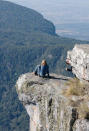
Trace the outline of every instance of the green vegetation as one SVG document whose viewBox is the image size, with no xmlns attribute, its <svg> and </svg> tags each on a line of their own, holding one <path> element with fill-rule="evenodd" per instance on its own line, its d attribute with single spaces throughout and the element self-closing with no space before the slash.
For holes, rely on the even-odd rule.
<svg viewBox="0 0 89 131">
<path fill-rule="evenodd" d="M 13 4 L 9 2 L 1 1 L 0 2 L 0 30 L 15 31 L 22 31 L 26 32 L 39 31 L 54 35 L 56 35 L 55 32 L 55 28 L 53 24 L 45 19 L 44 19 L 42 15 L 35 11 L 34 10 L 19 6 L 20 5 Z"/>
<path fill-rule="evenodd" d="M 36 65 L 40 63 L 43 58 L 46 58 L 48 62 L 50 68 L 50 72 L 53 72 L 65 74 L 67 73 L 64 71 L 65 65 L 65 59 L 67 50 L 73 48 L 74 44 L 77 43 L 87 43 L 85 42 L 72 39 L 62 38 L 56 35 L 55 33 L 55 29 L 54 25 L 50 22 L 44 19 L 43 16 L 36 12 L 36 11 L 7 2 L 3 1 L 0 1 L 0 131 L 28 131 L 29 126 L 28 117 L 25 110 L 23 106 L 19 101 L 17 96 L 16 89 L 14 88 L 16 81 L 18 78 L 20 74 L 33 71 Z"/>
</svg>

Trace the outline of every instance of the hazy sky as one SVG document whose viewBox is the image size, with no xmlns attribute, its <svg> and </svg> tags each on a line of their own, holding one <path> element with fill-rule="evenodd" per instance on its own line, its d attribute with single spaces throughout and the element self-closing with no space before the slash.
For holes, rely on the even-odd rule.
<svg viewBox="0 0 89 131">
<path fill-rule="evenodd" d="M 89 23 L 89 0 L 7 0 L 21 5 L 23 5 L 30 8 L 35 9 L 37 11 L 38 11 L 44 15 L 44 17 L 50 20 L 55 24 L 66 23 Z"/>
</svg>

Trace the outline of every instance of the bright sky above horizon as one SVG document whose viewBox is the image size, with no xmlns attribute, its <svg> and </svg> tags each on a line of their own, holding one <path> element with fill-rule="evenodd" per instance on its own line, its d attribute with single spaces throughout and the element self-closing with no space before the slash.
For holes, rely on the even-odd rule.
<svg viewBox="0 0 89 131">
<path fill-rule="evenodd" d="M 44 15 L 44 17 L 50 20 L 55 24 L 68 23 L 89 23 L 89 0 L 44 0 L 46 1 L 40 0 L 7 0 L 15 3 L 16 3 L 20 5 L 27 6 L 25 7 L 31 8 L 39 12 Z"/>
</svg>

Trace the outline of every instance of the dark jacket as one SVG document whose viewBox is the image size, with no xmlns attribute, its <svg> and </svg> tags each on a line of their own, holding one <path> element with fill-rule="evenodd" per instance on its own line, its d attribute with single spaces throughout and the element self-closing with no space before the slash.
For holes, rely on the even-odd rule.
<svg viewBox="0 0 89 131">
<path fill-rule="evenodd" d="M 46 73 L 49 77 L 49 66 L 47 65 L 37 65 L 34 72 L 36 74 L 34 75 L 38 75 L 44 77 L 45 77 Z"/>
<path fill-rule="evenodd" d="M 48 65 L 41 65 L 40 76 L 45 76 L 47 74 L 49 77 L 49 69 Z"/>
</svg>

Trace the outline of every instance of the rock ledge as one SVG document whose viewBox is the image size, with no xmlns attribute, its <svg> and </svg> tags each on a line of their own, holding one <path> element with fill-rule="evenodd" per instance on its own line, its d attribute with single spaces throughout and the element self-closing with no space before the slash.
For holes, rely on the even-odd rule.
<svg viewBox="0 0 89 131">
<path fill-rule="evenodd" d="M 58 76 L 54 74 L 51 74 L 51 77 L 50 78 L 41 78 L 41 77 L 35 76 L 31 73 L 24 74 L 19 77 L 18 81 L 17 80 L 16 87 L 19 99 L 24 105 L 30 118 L 30 128 L 29 131 L 81 131 L 81 128 L 82 128 L 82 131 L 85 131 L 85 128 L 86 128 L 86 131 L 89 131 L 89 122 L 85 122 L 85 120 L 84 120 L 84 124 L 83 124 L 83 120 L 77 120 L 77 112 L 76 109 L 68 104 L 69 103 L 69 98 L 66 97 L 62 94 L 63 89 L 65 90 L 66 88 L 69 88 L 67 86 L 65 86 L 65 84 L 68 79 L 71 79 L 64 76 Z M 86 123 L 86 126 L 83 125 Z M 83 127 L 84 127 L 84 130 L 83 130 Z"/>
</svg>

